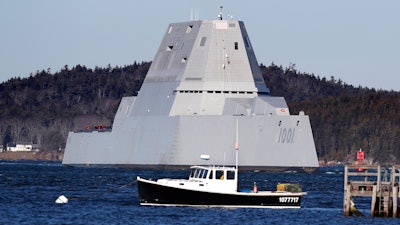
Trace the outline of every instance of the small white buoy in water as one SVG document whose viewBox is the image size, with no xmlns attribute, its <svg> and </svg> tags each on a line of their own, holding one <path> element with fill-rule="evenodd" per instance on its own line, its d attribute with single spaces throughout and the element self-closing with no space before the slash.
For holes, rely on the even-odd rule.
<svg viewBox="0 0 400 225">
<path fill-rule="evenodd" d="M 63 195 L 59 196 L 56 200 L 55 203 L 60 204 L 64 204 L 68 203 L 68 199 Z"/>
</svg>

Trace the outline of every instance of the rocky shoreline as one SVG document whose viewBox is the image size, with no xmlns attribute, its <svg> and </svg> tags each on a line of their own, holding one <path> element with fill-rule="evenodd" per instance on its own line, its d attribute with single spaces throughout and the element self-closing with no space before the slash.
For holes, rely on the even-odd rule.
<svg viewBox="0 0 400 225">
<path fill-rule="evenodd" d="M 13 161 L 22 160 L 45 161 L 59 161 L 61 162 L 63 158 L 64 152 L 56 151 L 40 151 L 38 152 L 1 152 L 0 155 L 0 160 L 9 160 Z"/>
</svg>

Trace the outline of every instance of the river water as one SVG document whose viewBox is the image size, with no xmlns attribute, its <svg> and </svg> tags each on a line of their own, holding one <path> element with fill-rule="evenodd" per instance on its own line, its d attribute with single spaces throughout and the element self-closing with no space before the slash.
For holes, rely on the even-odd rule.
<svg viewBox="0 0 400 225">
<path fill-rule="evenodd" d="M 303 198 L 301 209 L 237 209 L 215 208 L 169 207 L 139 206 L 136 180 L 136 176 L 155 179 L 164 177 L 183 178 L 189 176 L 187 171 L 138 170 L 118 168 L 67 167 L 55 162 L 11 161 L 0 161 L 0 224 L 280 224 L 386 224 L 400 224 L 400 218 L 370 218 L 369 213 L 370 199 L 355 199 L 358 208 L 366 217 L 343 217 L 343 167 L 323 167 L 315 174 L 289 173 L 242 172 L 239 176 L 239 188 L 244 189 L 251 189 L 253 182 L 257 182 L 258 190 L 269 189 L 275 189 L 278 182 L 284 183 L 288 182 L 299 183 L 308 195 Z M 56 204 L 55 200 L 61 195 L 65 195 L 70 201 L 66 204 Z"/>
</svg>

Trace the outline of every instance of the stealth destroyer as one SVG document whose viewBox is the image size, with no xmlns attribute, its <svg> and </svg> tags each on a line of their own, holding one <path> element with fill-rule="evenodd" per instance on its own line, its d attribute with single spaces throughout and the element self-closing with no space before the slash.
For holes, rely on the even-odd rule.
<svg viewBox="0 0 400 225">
<path fill-rule="evenodd" d="M 293 170 L 312 172 L 318 169 L 318 161 L 309 117 L 303 112 L 291 116 L 285 98 L 270 96 L 243 21 L 223 20 L 221 16 L 218 20 L 200 20 L 169 24 L 142 86 L 137 96 L 123 97 L 116 113 L 111 131 L 69 132 L 62 164 L 68 165 L 127 166 L 137 168 L 186 168 L 190 165 L 200 164 L 199 155 L 206 154 L 212 156 L 212 164 L 231 165 L 235 164 L 235 154 L 232 149 L 235 142 L 235 120 L 239 120 L 240 166 L 242 170 L 280 171 Z"/>
</svg>

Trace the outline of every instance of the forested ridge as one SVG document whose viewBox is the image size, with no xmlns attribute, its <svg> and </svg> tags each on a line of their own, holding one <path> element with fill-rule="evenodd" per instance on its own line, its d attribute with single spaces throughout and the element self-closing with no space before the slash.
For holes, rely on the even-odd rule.
<svg viewBox="0 0 400 225">
<path fill-rule="evenodd" d="M 19 141 L 36 143 L 40 145 L 42 150 L 54 150 L 65 147 L 68 132 L 85 129 L 86 124 L 110 126 L 122 97 L 136 95 L 151 64 L 146 62 L 136 63 L 122 67 L 113 67 L 89 69 L 84 66 L 78 65 L 72 68 L 65 67 L 58 72 L 51 74 L 49 70 L 38 71 L 27 78 L 13 78 L 0 84 L 0 133 L 3 146 L 7 143 Z"/>
<path fill-rule="evenodd" d="M 87 124 L 95 125 L 100 124 L 110 126 L 122 97 L 126 96 L 137 95 L 150 65 L 150 62 L 135 63 L 131 65 L 89 69 L 84 66 L 78 65 L 72 68 L 64 67 L 58 72 L 52 73 L 48 70 L 38 71 L 27 78 L 13 78 L 0 84 L 0 134 L 2 145 L 14 141 L 25 141 L 40 144 L 42 150 L 53 150 L 65 147 L 68 131 L 84 129 Z M 400 143 L 398 139 L 400 132 L 400 92 L 379 90 L 362 87 L 354 87 L 332 77 L 328 79 L 297 71 L 294 65 L 284 68 L 273 64 L 269 66 L 260 65 L 266 84 L 270 88 L 272 96 L 284 96 L 289 106 L 291 114 L 297 114 L 302 111 L 309 115 L 312 127 L 319 159 L 327 161 L 336 160 L 341 161 L 354 160 L 357 151 L 362 148 L 368 157 L 376 162 L 387 163 L 400 163 Z"/>
</svg>

